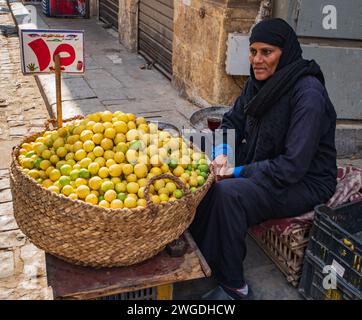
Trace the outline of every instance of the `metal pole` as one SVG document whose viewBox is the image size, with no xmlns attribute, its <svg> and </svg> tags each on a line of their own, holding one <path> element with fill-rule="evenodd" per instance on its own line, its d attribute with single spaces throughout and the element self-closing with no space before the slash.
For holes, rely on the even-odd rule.
<svg viewBox="0 0 362 320">
<path fill-rule="evenodd" d="M 61 72 L 60 57 L 61 56 L 57 55 L 55 57 L 55 69 L 56 87 L 56 91 L 57 111 L 57 118 L 58 128 L 61 128 L 63 120 L 62 119 L 62 110 L 61 91 Z"/>
</svg>

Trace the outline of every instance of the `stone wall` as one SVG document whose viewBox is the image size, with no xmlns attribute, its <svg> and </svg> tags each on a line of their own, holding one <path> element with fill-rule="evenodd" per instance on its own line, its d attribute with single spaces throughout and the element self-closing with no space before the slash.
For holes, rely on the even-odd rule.
<svg viewBox="0 0 362 320">
<path fill-rule="evenodd" d="M 119 34 L 120 42 L 128 49 L 132 51 L 137 51 L 137 42 L 138 22 L 137 24 L 138 18 L 138 0 L 119 0 Z"/>
<path fill-rule="evenodd" d="M 245 79 L 244 77 L 231 77 L 225 73 L 225 64 L 228 33 L 234 32 L 248 33 L 254 22 L 259 9 L 260 0 L 179 0 L 175 0 L 173 51 L 173 83 L 180 93 L 194 101 L 202 101 L 214 105 L 231 105 L 239 93 Z"/>
</svg>

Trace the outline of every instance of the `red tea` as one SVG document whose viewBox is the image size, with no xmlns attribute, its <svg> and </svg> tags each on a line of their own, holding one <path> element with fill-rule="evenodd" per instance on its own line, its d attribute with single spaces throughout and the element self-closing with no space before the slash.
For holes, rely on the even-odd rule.
<svg viewBox="0 0 362 320">
<path fill-rule="evenodd" d="M 221 123 L 221 118 L 215 117 L 208 117 L 207 120 L 208 128 L 213 131 L 219 127 Z"/>
</svg>

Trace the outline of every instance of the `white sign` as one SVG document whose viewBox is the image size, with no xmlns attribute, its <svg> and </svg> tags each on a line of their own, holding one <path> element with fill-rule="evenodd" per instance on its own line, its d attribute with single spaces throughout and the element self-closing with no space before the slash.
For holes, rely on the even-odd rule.
<svg viewBox="0 0 362 320">
<path fill-rule="evenodd" d="M 60 58 L 61 69 L 63 73 L 73 73 L 75 74 L 84 73 L 85 68 L 84 57 L 84 31 L 64 30 L 48 30 L 26 29 L 21 29 L 20 33 L 21 41 L 21 54 L 22 70 L 24 74 L 53 73 L 55 66 L 55 56 L 59 54 Z"/>
</svg>

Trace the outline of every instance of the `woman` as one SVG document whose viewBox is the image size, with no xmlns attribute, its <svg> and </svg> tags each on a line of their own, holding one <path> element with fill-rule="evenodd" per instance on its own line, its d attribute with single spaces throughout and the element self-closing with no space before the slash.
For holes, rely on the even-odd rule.
<svg viewBox="0 0 362 320">
<path fill-rule="evenodd" d="M 326 202 L 335 192 L 337 170 L 336 165 L 335 134 L 336 114 L 324 85 L 324 77 L 316 62 L 302 59 L 302 51 L 295 32 L 284 20 L 272 18 L 261 22 L 254 27 L 250 39 L 250 55 L 251 75 L 232 109 L 223 116 L 221 127 L 225 132 L 229 129 L 235 129 L 236 135 L 235 151 L 225 144 L 216 147 L 213 168 L 217 181 L 200 204 L 190 229 L 220 285 L 203 297 L 207 299 L 242 299 L 250 297 L 250 291 L 243 276 L 243 263 L 246 253 L 245 239 L 248 227 L 270 219 L 296 216 L 311 210 L 318 204 Z M 229 168 L 227 161 L 227 152 L 235 152 L 237 168 Z"/>
</svg>

